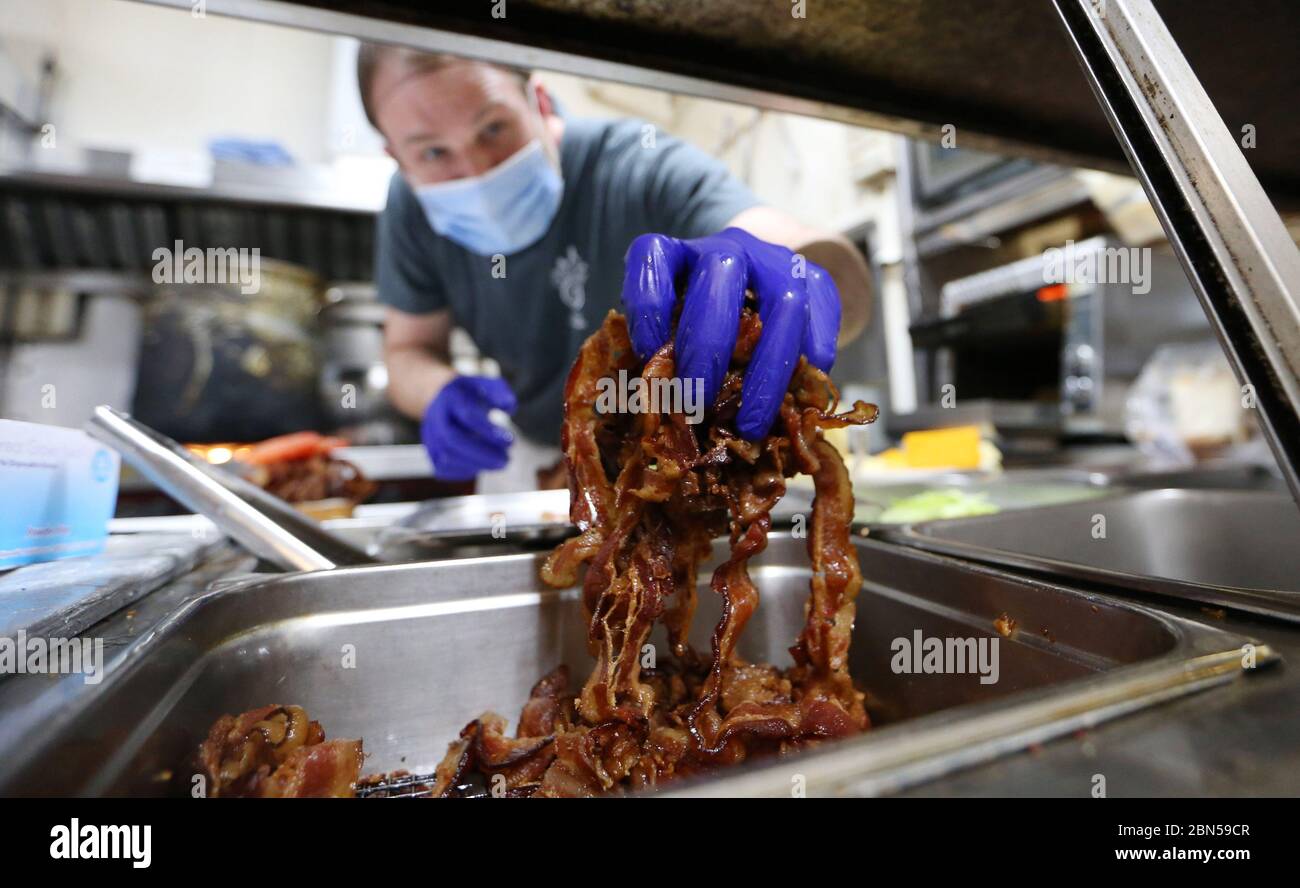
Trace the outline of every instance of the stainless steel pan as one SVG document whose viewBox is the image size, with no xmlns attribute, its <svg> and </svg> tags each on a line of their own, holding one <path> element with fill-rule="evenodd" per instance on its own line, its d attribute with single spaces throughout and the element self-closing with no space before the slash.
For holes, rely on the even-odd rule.
<svg viewBox="0 0 1300 888">
<path fill-rule="evenodd" d="M 495 554 L 550 546 L 576 532 L 568 520 L 569 495 L 566 489 L 499 494 L 483 494 L 432 500 L 393 526 L 382 529 L 371 542 L 368 552 L 383 561 L 407 561 Z M 1073 470 L 1014 470 L 990 475 L 952 474 L 914 483 L 855 483 L 854 492 L 856 500 L 855 525 L 873 528 L 886 527 L 879 517 L 895 501 L 937 488 L 953 487 L 985 496 L 989 503 L 1005 510 L 1094 498 L 1108 493 L 1105 476 Z M 795 480 L 772 512 L 773 527 L 778 529 L 791 527 L 796 515 L 809 516 L 812 506 L 812 489 Z"/>
<path fill-rule="evenodd" d="M 995 564 L 1032 570 L 1300 621 L 1300 512 L 1288 495 L 1263 491 L 1164 489 L 1121 494 L 1099 500 L 970 518 L 928 522 L 886 532 L 891 539 L 929 550 Z"/>
<path fill-rule="evenodd" d="M 6 755 L 0 758 L 0 794 L 189 794 L 191 754 L 215 717 L 274 702 L 302 704 L 332 737 L 361 736 L 368 754 L 366 770 L 429 772 L 465 723 L 490 708 L 515 720 L 534 680 L 563 661 L 580 682 L 589 664 L 577 590 L 548 590 L 536 580 L 540 555 L 513 556 L 322 571 L 250 580 L 202 593 L 154 628 L 137 627 L 131 645 L 110 661 L 104 683 L 87 688 L 76 675 L 54 685 L 3 723 Z M 871 540 L 857 541 L 866 585 L 861 595 L 853 645 L 853 673 L 867 691 L 875 730 L 813 754 L 781 759 L 778 769 L 743 770 L 684 792 L 789 794 L 792 769 L 806 776 L 809 792 L 884 792 L 1169 699 L 1240 678 L 1243 638 L 1134 605 Z M 782 663 L 802 621 L 809 574 L 803 540 L 776 533 L 752 572 L 764 598 L 740 645 L 746 657 Z M 976 674 L 899 674 L 891 666 L 895 638 L 927 637 L 995 638 L 994 619 L 1005 612 L 1020 626 L 1009 639 L 999 639 L 999 680 L 985 685 Z M 705 581 L 694 641 L 703 649 L 719 608 Z M 0 712 L 25 680 L 19 675 L 0 685 Z M 131 631 L 110 621 L 100 632 Z M 1261 646 L 1260 663 L 1273 656 Z"/>
<path fill-rule="evenodd" d="M 480 494 L 431 500 L 395 524 L 380 530 L 369 547 L 369 553 L 384 561 L 410 561 L 449 557 L 486 556 L 550 547 L 576 532 L 569 520 L 569 493 L 566 489 L 494 494 Z M 810 514 L 812 500 L 811 490 L 791 489 L 772 511 L 773 527 L 789 526 L 795 514 Z"/>
</svg>

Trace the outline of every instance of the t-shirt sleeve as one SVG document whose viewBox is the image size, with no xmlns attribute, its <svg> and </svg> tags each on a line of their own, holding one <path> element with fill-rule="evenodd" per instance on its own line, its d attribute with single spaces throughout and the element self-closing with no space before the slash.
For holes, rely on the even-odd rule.
<svg viewBox="0 0 1300 888">
<path fill-rule="evenodd" d="M 424 314 L 448 307 L 445 292 L 433 265 L 433 251 L 428 241 L 436 238 L 424 217 L 415 196 L 399 174 L 394 174 L 390 184 L 386 204 L 377 221 L 375 245 L 375 278 L 379 300 L 393 308 L 413 314 Z"/>
<path fill-rule="evenodd" d="M 642 146 L 635 152 L 641 161 L 646 179 L 647 214 L 655 226 L 652 230 L 678 237 L 689 238 L 715 233 L 723 228 L 740 212 L 761 203 L 745 184 L 731 174 L 723 163 L 690 144 L 661 133 L 656 136 L 657 148 L 647 150 Z"/>
</svg>

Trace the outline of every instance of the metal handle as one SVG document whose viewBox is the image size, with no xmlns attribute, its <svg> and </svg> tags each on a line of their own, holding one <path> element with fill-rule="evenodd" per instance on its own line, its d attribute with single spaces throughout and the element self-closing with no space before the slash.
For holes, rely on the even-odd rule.
<svg viewBox="0 0 1300 888">
<path fill-rule="evenodd" d="M 1295 498 L 1300 503 L 1300 253 L 1224 121 L 1150 0 L 1053 0 L 1089 82 L 1143 186 L 1240 379 L 1252 385 L 1260 423 Z"/>
<path fill-rule="evenodd" d="M 320 525 L 282 501 L 241 478 L 221 471 L 199 460 L 173 440 L 107 405 L 96 407 L 85 429 L 92 437 L 116 449 L 123 458 L 156 485 L 185 506 L 211 519 L 219 528 L 259 556 L 288 570 L 317 570 L 376 563 L 368 555 L 324 530 Z"/>
</svg>

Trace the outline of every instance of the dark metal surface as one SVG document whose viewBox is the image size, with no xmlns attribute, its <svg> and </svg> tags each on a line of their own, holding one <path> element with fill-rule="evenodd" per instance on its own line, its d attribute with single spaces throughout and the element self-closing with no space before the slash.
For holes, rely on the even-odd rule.
<svg viewBox="0 0 1300 888">
<path fill-rule="evenodd" d="M 1124 158 L 1073 59 L 1068 41 L 1046 0 L 813 0 L 800 4 L 782 0 L 509 0 L 504 18 L 492 14 L 498 5 L 484 0 L 306 0 L 209 0 L 209 10 L 361 34 L 363 23 L 319 19 L 320 10 L 388 23 L 418 26 L 505 45 L 462 42 L 465 55 L 495 55 L 503 61 L 596 74 L 590 61 L 607 63 L 611 79 L 647 81 L 628 66 L 694 79 L 676 88 L 727 98 L 707 83 L 781 96 L 768 105 L 844 118 L 843 108 L 861 110 L 864 122 L 937 140 L 942 124 L 956 125 L 959 144 L 969 147 L 1019 148 L 1081 163 L 1125 169 Z M 1300 42 L 1300 17 L 1292 0 L 1245 0 L 1226 9 L 1220 0 L 1161 0 L 1159 8 L 1215 104 L 1234 131 L 1251 122 L 1261 135 L 1249 159 L 1276 202 L 1300 205 L 1300 123 L 1291 105 L 1300 88 L 1300 67 L 1293 63 Z M 387 29 L 381 39 L 414 41 L 418 35 Z M 188 8 L 190 0 L 153 0 Z M 542 53 L 584 58 L 584 64 Z"/>
<path fill-rule="evenodd" d="M 138 794 L 189 793 L 191 753 L 216 716 L 274 702 L 303 704 L 332 737 L 363 737 L 369 772 L 429 772 L 464 724 L 488 708 L 515 718 L 535 679 L 565 661 L 579 682 L 589 661 L 577 590 L 546 590 L 535 577 L 539 558 L 524 555 L 431 564 L 360 568 L 237 581 L 192 598 L 109 662 L 103 684 L 88 688 L 72 675 L 21 708 L 6 705 L 32 686 L 23 676 L 0 684 L 5 747 L 13 752 L 0 760 L 0 794 Z M 790 760 L 809 773 L 809 792 L 880 792 L 935 776 L 1175 697 L 1241 681 L 1241 637 L 1114 600 L 869 540 L 857 543 L 866 581 L 859 603 L 851 669 L 868 692 L 874 731 L 817 754 Z M 765 598 L 740 645 L 744 657 L 786 663 L 786 648 L 801 626 L 809 576 L 803 540 L 776 534 L 752 573 Z M 1020 629 L 1000 644 L 998 682 L 984 685 L 976 674 L 900 674 L 891 668 L 895 640 L 918 631 L 929 637 L 995 638 L 994 621 L 1003 612 L 1015 615 Z M 708 791 L 758 793 L 789 790 L 789 774 L 732 774 Z M 692 641 L 703 648 L 718 613 L 716 597 L 704 591 Z M 355 669 L 342 665 L 346 645 L 355 653 Z M 110 623 L 96 631 L 118 634 Z"/>
<path fill-rule="evenodd" d="M 1167 488 L 1200 489 L 1254 490 L 1283 493 L 1287 491 L 1286 484 L 1276 470 L 1256 464 L 1222 462 L 1218 464 L 1212 461 L 1189 468 L 1163 469 L 1117 474 L 1112 478 L 1112 482 L 1130 489 L 1154 489 Z"/>
<path fill-rule="evenodd" d="M 0 572 L 0 637 L 14 638 L 21 629 L 30 637 L 73 638 L 109 615 L 129 605 L 172 580 L 193 570 L 221 541 L 214 535 L 207 538 L 182 533 L 150 533 L 131 536 L 112 535 L 100 554 L 29 565 Z"/>
<path fill-rule="evenodd" d="M 481 494 L 437 499 L 426 502 L 415 512 L 376 534 L 370 551 L 383 560 L 422 560 L 443 557 L 464 551 L 465 547 L 482 547 L 476 554 L 490 555 L 506 551 L 502 546 L 540 546 L 553 545 L 576 531 L 569 522 L 569 492 L 564 489 L 497 494 Z"/>
<path fill-rule="evenodd" d="M 935 551 L 999 565 L 1021 568 L 1300 621 L 1300 511 L 1286 494 L 1244 490 L 1187 490 L 1163 489 L 1116 495 L 1104 499 L 980 517 L 935 521 L 887 531 L 891 539 Z"/>
<path fill-rule="evenodd" d="M 1248 635 L 1274 647 L 1285 664 L 1211 693 L 1177 701 L 1002 758 L 984 766 L 903 791 L 905 795 L 936 797 L 1040 797 L 1093 798 L 1100 786 L 1109 798 L 1154 798 L 1210 797 L 1251 799 L 1300 796 L 1300 727 L 1294 714 L 1300 711 L 1300 677 L 1294 665 L 1300 661 L 1300 634 L 1293 626 L 1233 613 L 1208 615 L 1204 608 L 1161 605 L 1162 610 Z"/>
</svg>

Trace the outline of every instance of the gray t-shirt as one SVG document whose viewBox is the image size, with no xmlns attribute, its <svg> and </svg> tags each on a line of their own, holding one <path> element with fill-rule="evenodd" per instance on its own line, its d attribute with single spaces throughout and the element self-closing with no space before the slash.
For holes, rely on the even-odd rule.
<svg viewBox="0 0 1300 888">
<path fill-rule="evenodd" d="M 456 324 L 468 332 L 482 353 L 496 360 L 519 399 L 515 422 L 524 433 L 541 444 L 559 444 L 564 380 L 582 342 L 597 329 L 609 309 L 619 307 L 626 249 L 634 237 L 653 231 L 687 239 L 717 232 L 740 212 L 760 202 L 716 160 L 685 143 L 657 132 L 641 121 L 568 118 L 559 149 L 565 190 L 555 220 L 540 241 L 502 261 L 472 253 L 433 231 L 413 193 L 400 174 L 394 175 L 377 231 L 376 278 L 380 300 L 395 308 L 416 315 L 449 308 Z"/>
</svg>

